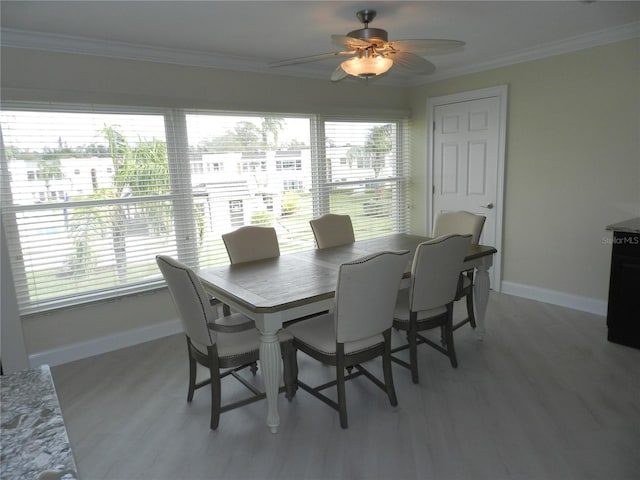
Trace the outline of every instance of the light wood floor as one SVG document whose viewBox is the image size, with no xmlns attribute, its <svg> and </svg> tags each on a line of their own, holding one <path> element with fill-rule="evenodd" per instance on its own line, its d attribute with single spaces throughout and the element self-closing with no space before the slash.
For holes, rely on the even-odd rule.
<svg viewBox="0 0 640 480">
<path fill-rule="evenodd" d="M 492 292 L 487 315 L 487 338 L 479 343 L 468 326 L 455 332 L 459 369 L 451 369 L 447 358 L 425 346 L 420 347 L 420 385 L 411 384 L 408 371 L 394 364 L 394 378 L 400 405 L 391 408 L 384 394 L 363 377 L 347 383 L 349 430 L 341 430 L 336 412 L 301 390 L 291 404 L 280 398 L 281 429 L 275 436 L 266 428 L 264 401 L 222 415 L 218 431 L 209 430 L 209 390 L 198 391 L 192 404 L 186 403 L 187 367 L 184 337 L 179 335 L 52 368 L 79 472 L 83 480 L 184 479 L 464 479 L 619 480 L 640 478 L 640 350 L 606 342 L 605 318 Z M 307 382 L 329 378 L 331 371 L 299 353 L 300 377 Z M 231 383 L 222 385 L 233 395 L 243 392 Z"/>
</svg>

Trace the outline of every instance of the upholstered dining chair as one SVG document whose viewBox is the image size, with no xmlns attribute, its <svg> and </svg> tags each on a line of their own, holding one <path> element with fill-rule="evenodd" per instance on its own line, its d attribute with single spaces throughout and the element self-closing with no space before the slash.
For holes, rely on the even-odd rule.
<svg viewBox="0 0 640 480">
<path fill-rule="evenodd" d="M 364 375 L 385 392 L 392 406 L 397 406 L 397 401 L 391 367 L 391 330 L 394 308 L 399 286 L 408 262 L 409 251 L 381 252 L 340 265 L 335 296 L 335 306 L 331 311 L 285 328 L 294 336 L 294 346 L 311 357 L 326 365 L 336 366 L 336 379 L 320 386 L 312 387 L 298 380 L 297 385 L 339 412 L 341 428 L 348 428 L 345 381 Z M 384 383 L 372 375 L 362 364 L 379 356 L 382 357 Z M 320 392 L 332 386 L 337 386 L 337 402 Z M 356 371 L 345 375 L 345 369 L 355 367 Z"/>
<path fill-rule="evenodd" d="M 280 255 L 279 244 L 276 232 L 273 227 L 263 227 L 250 225 L 241 227 L 231 232 L 221 235 L 226 248 L 231 264 L 235 264 L 277 257 Z"/>
<path fill-rule="evenodd" d="M 452 367 L 457 367 L 453 336 L 453 306 L 460 272 L 471 241 L 471 235 L 450 235 L 429 240 L 418 245 L 412 264 L 410 288 L 399 291 L 396 305 L 393 324 L 394 328 L 406 332 L 407 344 L 394 348 L 391 353 L 409 349 L 409 363 L 394 356 L 392 360 L 401 365 L 410 369 L 413 383 L 419 383 L 417 356 L 417 344 L 427 344 L 449 357 Z M 443 345 L 438 344 L 418 332 L 438 328 L 443 331 Z"/>
<path fill-rule="evenodd" d="M 274 227 L 263 227 L 250 225 L 241 227 L 231 232 L 221 235 L 226 248 L 229 258 L 231 264 L 235 264 L 277 257 L 280 255 L 278 238 Z M 223 308 L 223 314 L 228 316 L 231 312 L 230 307 L 224 303 Z"/>
<path fill-rule="evenodd" d="M 321 249 L 347 244 L 355 242 L 355 238 L 351 219 L 349 215 L 327 214 L 309 221 L 316 241 L 317 247 Z"/>
<path fill-rule="evenodd" d="M 471 244 L 477 245 L 481 236 L 486 217 L 465 211 L 441 212 L 436 218 L 433 231 L 433 237 L 451 234 L 472 235 Z M 474 270 L 470 269 L 460 274 L 456 297 L 456 301 L 466 299 L 467 317 L 453 325 L 454 331 L 467 323 L 473 328 L 476 328 L 473 298 Z"/>
<path fill-rule="evenodd" d="M 156 260 L 168 287 L 179 316 L 186 338 L 189 363 L 189 380 L 187 401 L 191 403 L 196 389 L 210 385 L 211 395 L 210 429 L 218 429 L 220 413 L 266 398 L 266 394 L 262 392 L 240 375 L 239 371 L 256 363 L 259 357 L 260 333 L 247 318 L 240 314 L 234 314 L 219 318 L 217 309 L 212 307 L 209 299 L 199 279 L 191 269 L 169 256 L 157 255 Z M 296 353 L 292 343 L 293 337 L 283 329 L 279 335 L 284 365 L 283 375 L 287 400 L 291 401 L 297 388 L 295 380 L 297 375 Z M 230 374 L 251 391 L 252 395 L 244 399 L 221 405 L 221 380 Z M 197 363 L 209 369 L 210 378 L 197 382 Z"/>
</svg>

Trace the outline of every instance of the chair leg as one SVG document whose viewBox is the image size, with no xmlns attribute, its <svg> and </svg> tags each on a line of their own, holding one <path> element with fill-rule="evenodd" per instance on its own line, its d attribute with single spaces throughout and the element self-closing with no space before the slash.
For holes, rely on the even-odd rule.
<svg viewBox="0 0 640 480">
<path fill-rule="evenodd" d="M 336 360 L 336 371 L 337 385 L 338 401 L 340 424 L 343 429 L 348 429 L 348 424 L 346 402 L 345 379 L 344 352 L 344 344 L 338 344 L 338 348 Z"/>
<path fill-rule="evenodd" d="M 190 403 L 193 399 L 195 388 L 196 382 L 197 364 L 196 360 L 191 355 L 189 340 L 187 338 L 187 344 L 189 360 L 189 380 L 187 400 Z"/>
<path fill-rule="evenodd" d="M 411 312 L 410 316 L 408 332 L 407 333 L 407 337 L 409 345 L 409 349 L 411 372 L 412 382 L 417 385 L 419 381 L 417 354 L 417 315 L 413 312 Z"/>
<path fill-rule="evenodd" d="M 285 342 L 282 346 L 283 369 L 283 373 L 285 388 L 285 395 L 288 401 L 291 402 L 298 388 L 297 383 L 298 370 L 297 359 L 297 351 L 292 342 Z"/>
<path fill-rule="evenodd" d="M 447 306 L 448 311 L 447 320 L 444 329 L 444 333 L 446 346 L 446 350 L 451 364 L 453 368 L 457 368 L 458 364 L 454 345 L 453 326 L 452 321 L 453 323 L 453 311 L 452 305 Z"/>
<path fill-rule="evenodd" d="M 467 274 L 472 286 L 470 291 L 466 298 L 467 311 L 469 322 L 472 328 L 476 329 L 476 323 L 474 311 L 474 306 L 473 297 L 474 291 L 473 289 L 474 275 L 472 271 Z"/>
<path fill-rule="evenodd" d="M 475 329 L 476 327 L 476 323 L 474 311 L 473 292 L 473 291 L 467 295 L 466 300 L 468 318 L 470 326 Z"/>
<path fill-rule="evenodd" d="M 473 296 L 473 292 L 470 292 L 466 297 L 467 312 L 469 321 L 471 327 L 475 329 L 476 328 L 476 324 L 474 312 Z"/>
<path fill-rule="evenodd" d="M 213 431 L 218 428 L 221 410 L 221 395 L 220 372 L 217 357 L 217 353 L 213 356 L 211 347 L 209 347 L 209 367 L 210 377 L 211 399 L 211 412 L 210 427 Z"/>
<path fill-rule="evenodd" d="M 388 397 L 391 405 L 396 407 L 398 403 L 394 385 L 391 364 L 391 346 L 390 329 L 384 333 L 385 341 L 385 349 L 382 360 L 383 362 L 383 369 L 384 381 Z"/>
</svg>

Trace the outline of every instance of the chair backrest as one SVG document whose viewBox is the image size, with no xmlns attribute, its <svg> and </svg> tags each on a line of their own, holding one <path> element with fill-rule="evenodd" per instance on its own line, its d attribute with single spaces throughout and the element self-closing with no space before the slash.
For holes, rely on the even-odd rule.
<svg viewBox="0 0 640 480">
<path fill-rule="evenodd" d="M 351 243 L 355 242 L 355 238 L 351 219 L 349 215 L 326 214 L 318 218 L 311 220 L 310 223 L 318 248 L 327 248 Z"/>
<path fill-rule="evenodd" d="M 457 211 L 453 212 L 444 212 L 439 214 L 436 219 L 432 235 L 434 237 L 439 237 L 444 235 L 455 234 L 465 235 L 469 234 L 472 235 L 471 244 L 478 244 L 486 218 L 485 216 L 479 215 L 466 211 Z"/>
<path fill-rule="evenodd" d="M 436 238 L 419 244 L 416 250 L 412 265 L 410 297 L 410 310 L 415 311 L 428 310 L 450 304 L 454 299 L 456 294 L 458 282 L 464 260 L 471 244 L 471 235 L 460 235 L 454 234 Z"/>
<path fill-rule="evenodd" d="M 231 264 L 235 264 L 240 263 L 272 258 L 280 256 L 279 245 L 277 235 L 275 229 L 271 227 L 262 227 L 249 225 L 241 227 L 234 231 L 222 235 L 222 236 Z"/>
<path fill-rule="evenodd" d="M 210 308 L 210 301 L 199 279 L 189 267 L 166 255 L 157 255 L 156 261 L 166 282 L 176 307 L 185 333 L 190 338 L 199 344 L 206 346 L 213 345 L 216 340 L 216 333 L 208 328 L 208 323 L 213 323 L 217 317 L 216 309 Z"/>
<path fill-rule="evenodd" d="M 344 343 L 368 338 L 381 333 L 392 327 L 394 310 L 401 279 L 408 266 L 409 252 L 405 251 L 381 252 L 343 264 L 340 268 L 335 297 L 335 302 L 334 318 L 336 326 L 336 338 L 338 343 Z"/>
</svg>

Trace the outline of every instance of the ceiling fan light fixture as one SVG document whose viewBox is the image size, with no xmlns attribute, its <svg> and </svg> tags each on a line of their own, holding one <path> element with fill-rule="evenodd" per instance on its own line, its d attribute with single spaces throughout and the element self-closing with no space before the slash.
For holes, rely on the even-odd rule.
<svg viewBox="0 0 640 480">
<path fill-rule="evenodd" d="M 346 35 L 330 35 L 333 44 L 343 47 L 343 51 L 332 52 L 291 59 L 269 65 L 277 67 L 293 65 L 349 55 L 353 57 L 341 62 L 333 71 L 330 78 L 332 82 L 340 81 L 349 76 L 366 79 L 380 76 L 386 73 L 395 65 L 414 74 L 424 75 L 432 73 L 436 70 L 435 65 L 416 53 L 426 53 L 456 51 L 466 44 L 457 40 L 435 39 L 417 39 L 388 41 L 388 34 L 386 30 L 379 28 L 370 28 L 369 24 L 376 16 L 376 10 L 359 10 L 356 15 L 364 27 L 350 32 Z"/>
<path fill-rule="evenodd" d="M 342 62 L 341 67 L 348 75 L 364 78 L 368 78 L 386 73 L 393 65 L 393 61 L 389 58 L 381 56 L 365 56 L 361 57 L 354 57 Z"/>
</svg>

